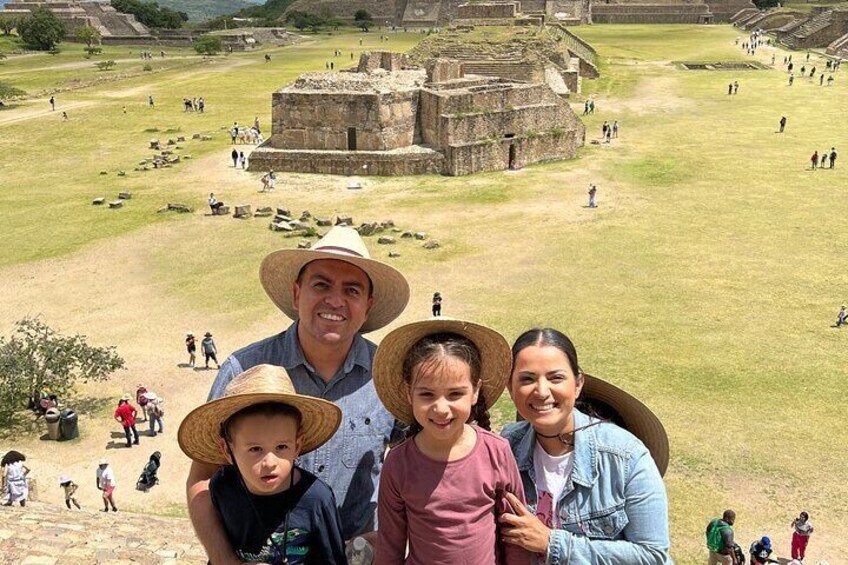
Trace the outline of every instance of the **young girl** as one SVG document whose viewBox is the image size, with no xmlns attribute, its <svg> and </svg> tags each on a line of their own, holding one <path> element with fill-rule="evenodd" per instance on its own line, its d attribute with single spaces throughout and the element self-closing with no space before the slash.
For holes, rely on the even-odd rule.
<svg viewBox="0 0 848 565">
<path fill-rule="evenodd" d="M 516 463 L 505 440 L 490 432 L 487 408 L 496 402 L 505 387 L 510 367 L 510 349 L 503 337 L 495 331 L 473 323 L 442 318 L 405 325 L 384 338 L 375 356 L 373 370 L 375 387 L 386 408 L 399 420 L 411 425 L 407 440 L 389 452 L 381 476 L 378 501 L 379 530 L 374 565 L 417 564 L 509 565 L 530 563 L 530 555 L 522 548 L 500 544 L 496 522 L 498 512 L 511 510 L 505 501 L 505 493 L 511 493 L 523 501 L 524 493 Z"/>
<path fill-rule="evenodd" d="M 810 537 L 814 530 L 809 521 L 809 516 L 807 512 L 801 512 L 799 517 L 793 520 L 792 525 L 794 529 L 792 539 L 791 550 L 792 558 L 803 561 L 805 557 L 806 548 Z"/>
<path fill-rule="evenodd" d="M 75 494 L 78 488 L 77 484 L 73 482 L 71 478 L 65 475 L 62 475 L 59 480 L 59 485 L 63 488 L 65 497 L 65 502 L 68 509 L 71 509 L 72 504 L 78 509 L 82 509 L 76 499 Z"/>
</svg>

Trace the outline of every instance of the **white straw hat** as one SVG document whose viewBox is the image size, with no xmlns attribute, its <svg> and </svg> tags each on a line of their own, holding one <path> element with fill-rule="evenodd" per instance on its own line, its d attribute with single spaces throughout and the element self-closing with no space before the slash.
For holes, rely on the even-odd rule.
<svg viewBox="0 0 848 565">
<path fill-rule="evenodd" d="M 510 375 L 511 359 L 511 350 L 503 336 L 494 330 L 469 321 L 440 317 L 436 317 L 426 320 L 407 324 L 392 331 L 380 342 L 373 361 L 372 372 L 375 387 L 379 397 L 386 408 L 400 421 L 409 424 L 415 422 L 403 375 L 403 365 L 408 352 L 418 341 L 427 336 L 438 333 L 452 333 L 460 335 L 472 341 L 481 354 L 481 392 L 485 399 L 487 408 L 491 408 L 502 394 Z"/>
<path fill-rule="evenodd" d="M 260 280 L 266 292 L 274 303 L 289 317 L 294 320 L 298 320 L 298 313 L 293 304 L 293 285 L 303 267 L 314 260 L 329 259 L 345 261 L 363 270 L 372 282 L 373 305 L 360 331 L 366 333 L 384 327 L 401 314 L 409 300 L 409 286 L 403 275 L 391 266 L 371 258 L 362 238 L 356 230 L 349 227 L 337 226 L 333 228 L 310 249 L 287 249 L 274 252 L 265 257 L 260 268 Z"/>
<path fill-rule="evenodd" d="M 297 409 L 301 415 L 300 432 L 304 438 L 301 455 L 320 447 L 334 435 L 341 422 L 342 412 L 334 403 L 318 398 L 298 394 L 285 370 L 281 367 L 264 364 L 255 366 L 234 378 L 227 386 L 223 397 L 197 407 L 185 417 L 178 430 L 178 442 L 183 452 L 193 460 L 218 465 L 227 465 L 229 461 L 218 448 L 221 435 L 221 426 L 235 413 L 250 406 L 267 402 L 276 402 L 289 405 Z"/>
</svg>

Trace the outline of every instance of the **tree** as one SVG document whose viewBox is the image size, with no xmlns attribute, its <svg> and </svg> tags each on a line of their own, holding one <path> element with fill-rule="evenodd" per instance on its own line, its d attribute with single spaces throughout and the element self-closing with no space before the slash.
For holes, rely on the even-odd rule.
<svg viewBox="0 0 848 565">
<path fill-rule="evenodd" d="M 319 31 L 325 21 L 320 16 L 306 12 L 294 10 L 287 13 L 285 21 L 292 24 L 297 29 L 302 31 L 308 29 L 315 32 Z"/>
<path fill-rule="evenodd" d="M 363 9 L 360 9 L 355 12 L 354 17 L 355 22 L 361 30 L 367 32 L 369 27 L 373 24 L 373 19 L 369 12 Z"/>
<path fill-rule="evenodd" d="M 99 30 L 90 26 L 84 26 L 76 30 L 76 39 L 80 42 L 85 44 L 88 48 L 92 48 L 95 43 L 99 44 L 101 37 Z"/>
<path fill-rule="evenodd" d="M 194 41 L 193 45 L 196 52 L 203 55 L 215 55 L 222 50 L 222 42 L 220 37 L 208 34 L 199 37 Z"/>
<path fill-rule="evenodd" d="M 19 17 L 9 14 L 0 13 L 0 28 L 5 36 L 10 36 L 13 29 L 17 27 Z"/>
<path fill-rule="evenodd" d="M 149 27 L 154 27 L 170 29 L 177 29 L 181 27 L 184 22 L 188 20 L 187 14 L 163 7 L 161 7 L 155 2 L 148 2 L 137 0 L 111 0 L 111 4 L 117 11 L 134 15 L 139 22 Z"/>
<path fill-rule="evenodd" d="M 29 400 L 45 385 L 60 398 L 65 398 L 78 382 L 97 382 L 106 380 L 114 372 L 124 367 L 124 361 L 116 352 L 114 347 L 94 347 L 88 344 L 85 335 L 63 336 L 38 319 L 29 317 L 18 321 L 10 338 L 0 336 L 0 422 L 9 422 L 14 413 L 24 408 Z"/>
<path fill-rule="evenodd" d="M 107 61 L 102 61 L 95 63 L 95 67 L 96 67 L 101 71 L 106 71 L 110 70 L 116 66 L 116 61 L 112 60 L 105 60 Z"/>
<path fill-rule="evenodd" d="M 52 50 L 65 38 L 66 32 L 64 24 L 50 11 L 43 6 L 32 11 L 30 15 L 20 20 L 17 26 L 18 32 L 25 44 L 32 49 L 41 50 Z"/>
</svg>

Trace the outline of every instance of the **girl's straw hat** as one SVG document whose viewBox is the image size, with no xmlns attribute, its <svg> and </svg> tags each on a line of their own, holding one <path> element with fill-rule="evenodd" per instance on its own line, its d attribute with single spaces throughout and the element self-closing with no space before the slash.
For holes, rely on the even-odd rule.
<svg viewBox="0 0 848 565">
<path fill-rule="evenodd" d="M 293 286 L 302 268 L 312 261 L 323 259 L 341 260 L 354 265 L 364 271 L 371 280 L 373 289 L 373 305 L 360 331 L 366 333 L 384 327 L 402 313 L 409 299 L 409 286 L 402 274 L 391 266 L 372 259 L 362 239 L 356 230 L 348 227 L 335 226 L 310 249 L 287 249 L 274 252 L 265 257 L 260 268 L 260 280 L 266 292 L 275 304 L 292 320 L 298 320 L 298 313 L 293 304 Z"/>
<path fill-rule="evenodd" d="M 222 397 L 200 406 L 188 414 L 181 424 L 178 433 L 178 442 L 183 452 L 193 460 L 218 465 L 226 465 L 231 462 L 220 452 L 219 445 L 222 424 L 238 411 L 253 405 L 269 402 L 283 403 L 295 408 L 302 414 L 300 432 L 304 438 L 301 455 L 320 447 L 334 435 L 340 424 L 342 412 L 336 405 L 323 399 L 297 394 L 289 376 L 283 368 L 270 365 L 258 365 L 239 375 L 228 384 Z"/>
<path fill-rule="evenodd" d="M 438 333 L 453 333 L 463 336 L 474 343 L 481 355 L 481 392 L 484 396 L 487 407 L 492 407 L 504 390 L 510 374 L 511 362 L 511 350 L 504 337 L 494 330 L 469 321 L 440 317 L 436 317 L 426 320 L 412 323 L 399 327 L 387 335 L 379 345 L 373 361 L 372 373 L 377 393 L 385 407 L 400 421 L 409 424 L 415 422 L 408 394 L 408 388 L 403 378 L 403 364 L 407 354 L 414 344 L 426 336 Z"/>
</svg>

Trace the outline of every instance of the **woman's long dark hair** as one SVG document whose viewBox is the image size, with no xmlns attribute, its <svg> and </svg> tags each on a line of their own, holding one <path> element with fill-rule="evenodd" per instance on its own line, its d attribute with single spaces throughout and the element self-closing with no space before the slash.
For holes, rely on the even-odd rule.
<svg viewBox="0 0 848 565">
<path fill-rule="evenodd" d="M 555 347 L 565 354 L 569 361 L 569 364 L 575 376 L 583 374 L 579 366 L 577 354 L 575 347 L 571 340 L 564 333 L 552 328 L 533 328 L 520 335 L 516 340 L 512 348 L 513 370 L 518 355 L 525 349 L 532 346 L 541 347 Z"/>
<path fill-rule="evenodd" d="M 452 357 L 467 364 L 470 369 L 472 386 L 476 388 L 480 382 L 482 362 L 480 352 L 472 341 L 461 335 L 448 332 L 442 332 L 425 336 L 413 345 L 407 353 L 403 365 L 403 379 L 411 389 L 416 378 L 424 368 L 438 364 L 448 357 Z M 490 430 L 491 425 L 487 402 L 481 389 L 476 403 L 472 410 L 468 422 L 475 422 L 481 429 Z M 407 430 L 407 437 L 411 437 L 423 429 L 418 422 L 413 422 Z"/>
<path fill-rule="evenodd" d="M 0 467 L 4 467 L 13 463 L 25 461 L 26 457 L 21 453 L 15 450 L 11 450 L 5 454 L 0 462 Z"/>
</svg>

